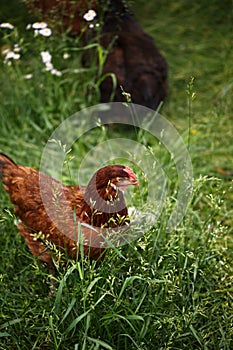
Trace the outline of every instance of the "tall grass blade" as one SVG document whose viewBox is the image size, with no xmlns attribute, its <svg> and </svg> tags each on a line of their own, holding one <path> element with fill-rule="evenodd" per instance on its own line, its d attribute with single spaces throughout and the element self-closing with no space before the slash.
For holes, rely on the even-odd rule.
<svg viewBox="0 0 233 350">
<path fill-rule="evenodd" d="M 90 337 L 87 337 L 88 340 L 93 343 L 103 348 L 104 349 L 110 350 L 114 350 L 114 348 L 105 342 L 101 340 Z"/>
</svg>

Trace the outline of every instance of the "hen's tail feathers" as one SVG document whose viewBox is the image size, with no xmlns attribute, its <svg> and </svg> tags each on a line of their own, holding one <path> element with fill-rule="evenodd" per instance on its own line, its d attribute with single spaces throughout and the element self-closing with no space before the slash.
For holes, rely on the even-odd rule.
<svg viewBox="0 0 233 350">
<path fill-rule="evenodd" d="M 0 152 L 0 175 L 1 175 L 3 167 L 7 165 L 16 166 L 18 165 L 11 159 L 11 158 L 4 154 L 5 153 Z"/>
<path fill-rule="evenodd" d="M 9 157 L 3 153 L 0 152 L 0 180 L 2 180 L 4 188 L 8 191 L 8 187 L 7 185 L 8 181 L 15 172 L 14 169 L 18 169 L 18 165 Z"/>
<path fill-rule="evenodd" d="M 9 157 L 5 154 L 1 152 L 0 153 L 0 163 L 2 164 L 6 163 L 10 163 L 16 165 L 16 163 Z"/>
</svg>

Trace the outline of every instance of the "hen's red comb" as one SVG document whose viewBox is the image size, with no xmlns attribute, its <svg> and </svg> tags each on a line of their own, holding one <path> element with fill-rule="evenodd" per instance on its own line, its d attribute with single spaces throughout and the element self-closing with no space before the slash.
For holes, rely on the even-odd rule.
<svg viewBox="0 0 233 350">
<path fill-rule="evenodd" d="M 138 182 L 139 185 L 139 183 L 136 176 L 130 167 L 126 166 L 123 170 L 129 175 L 130 179 L 131 179 Z"/>
</svg>

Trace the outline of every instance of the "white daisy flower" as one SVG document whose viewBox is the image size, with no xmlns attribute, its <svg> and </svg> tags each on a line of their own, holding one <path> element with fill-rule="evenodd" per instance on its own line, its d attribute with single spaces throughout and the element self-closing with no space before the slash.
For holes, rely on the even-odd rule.
<svg viewBox="0 0 233 350">
<path fill-rule="evenodd" d="M 2 52 L 5 57 L 4 58 L 4 63 L 5 63 L 12 64 L 10 63 L 9 63 L 11 59 L 12 60 L 16 60 L 20 59 L 20 54 L 14 51 L 15 50 L 6 49 Z"/>
<path fill-rule="evenodd" d="M 44 51 L 40 52 L 40 53 L 42 60 L 42 61 L 45 65 L 45 71 L 47 71 L 54 75 L 59 76 L 63 75 L 62 74 L 61 72 L 55 69 L 51 61 L 52 61 L 52 56 L 49 51 Z"/>
<path fill-rule="evenodd" d="M 69 58 L 71 56 L 67 53 L 64 53 L 63 55 L 63 59 L 65 59 L 65 60 Z"/>
<path fill-rule="evenodd" d="M 94 10 L 90 10 L 84 14 L 83 17 L 86 21 L 92 21 L 96 16 L 97 15 L 95 11 Z"/>
<path fill-rule="evenodd" d="M 8 48 L 4 48 L 1 53 L 2 53 L 2 55 L 6 56 L 6 54 L 11 50 Z"/>
<path fill-rule="evenodd" d="M 49 51 L 43 51 L 40 53 L 42 60 L 42 62 L 46 64 L 46 63 L 50 63 L 52 58 L 51 53 L 50 55 Z"/>
<path fill-rule="evenodd" d="M 36 22 L 32 24 L 32 28 L 35 29 L 43 29 L 47 28 L 47 23 L 43 22 Z"/>
<path fill-rule="evenodd" d="M 52 69 L 51 72 L 51 74 L 55 75 L 59 77 L 62 75 L 62 72 L 59 71 L 55 69 Z"/>
<path fill-rule="evenodd" d="M 0 24 L 0 28 L 4 28 L 11 29 L 11 30 L 15 27 L 13 25 L 7 22 L 4 22 Z"/>
<path fill-rule="evenodd" d="M 54 68 L 52 63 L 50 62 L 48 62 L 45 64 L 46 68 L 45 67 L 46 71 L 52 71 Z"/>
<path fill-rule="evenodd" d="M 20 52 L 21 49 L 20 48 L 18 44 L 14 44 L 14 52 Z"/>
<path fill-rule="evenodd" d="M 10 50 L 6 50 L 5 53 L 5 60 L 13 59 L 14 57 L 14 51 Z"/>
<path fill-rule="evenodd" d="M 49 28 L 43 28 L 45 29 L 41 29 L 37 32 L 43 36 L 47 37 L 51 36 L 52 32 L 53 31 Z"/>
<path fill-rule="evenodd" d="M 24 79 L 28 80 L 32 78 L 33 76 L 33 74 L 26 74 L 25 76 L 24 74 Z"/>
<path fill-rule="evenodd" d="M 14 53 L 13 59 L 17 60 L 20 59 L 20 54 L 16 53 Z"/>
</svg>

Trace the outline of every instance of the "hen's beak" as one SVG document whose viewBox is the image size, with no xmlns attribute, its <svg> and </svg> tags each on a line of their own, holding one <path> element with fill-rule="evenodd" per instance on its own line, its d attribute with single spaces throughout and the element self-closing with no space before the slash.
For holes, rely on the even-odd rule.
<svg viewBox="0 0 233 350">
<path fill-rule="evenodd" d="M 126 189 L 129 185 L 134 185 L 139 186 L 139 181 L 135 178 L 130 177 L 132 178 L 130 178 L 127 177 L 123 178 L 118 178 L 117 181 L 116 186 L 122 190 Z"/>
<path fill-rule="evenodd" d="M 130 179 L 129 181 L 131 185 L 134 185 L 139 186 L 140 184 L 138 180 L 136 179 Z"/>
</svg>

